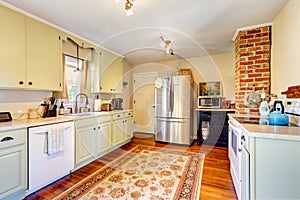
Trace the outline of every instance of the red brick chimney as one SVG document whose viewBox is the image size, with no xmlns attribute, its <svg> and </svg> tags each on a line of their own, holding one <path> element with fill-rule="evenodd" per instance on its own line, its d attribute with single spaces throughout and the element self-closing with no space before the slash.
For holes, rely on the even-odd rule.
<svg viewBox="0 0 300 200">
<path fill-rule="evenodd" d="M 246 96 L 256 91 L 258 93 L 263 90 L 265 91 L 266 95 L 270 95 L 270 68 L 271 46 L 271 26 L 267 26 L 250 30 L 240 31 L 238 35 L 235 40 L 235 47 L 236 65 L 235 69 L 236 77 L 235 93 L 236 103 L 236 107 L 237 113 L 243 114 L 251 112 L 252 113 L 258 113 L 259 111 L 258 106 L 254 107 L 245 105 L 245 96 Z"/>
</svg>

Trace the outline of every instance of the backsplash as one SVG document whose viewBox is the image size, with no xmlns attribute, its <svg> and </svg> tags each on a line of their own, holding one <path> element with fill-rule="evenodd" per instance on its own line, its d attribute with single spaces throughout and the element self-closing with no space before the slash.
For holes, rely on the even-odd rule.
<svg viewBox="0 0 300 200">
<path fill-rule="evenodd" d="M 24 113 L 27 114 L 29 108 L 38 108 L 41 103 L 45 97 L 49 97 L 52 96 L 52 92 L 31 91 L 24 91 L 4 90 L 0 90 L 0 111 L 2 112 L 6 111 L 11 112 L 13 119 L 21 117 L 21 118 L 25 118 L 28 116 L 26 115 L 21 116 L 23 112 Z"/>
</svg>

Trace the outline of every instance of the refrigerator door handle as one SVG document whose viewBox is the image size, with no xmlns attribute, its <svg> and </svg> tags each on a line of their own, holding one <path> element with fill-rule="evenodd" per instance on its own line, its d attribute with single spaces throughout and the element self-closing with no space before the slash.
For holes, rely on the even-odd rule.
<svg viewBox="0 0 300 200">
<path fill-rule="evenodd" d="M 174 90 L 173 86 L 174 86 L 173 84 L 172 77 L 170 78 L 169 87 L 169 95 L 170 103 L 170 107 L 169 111 L 170 111 L 172 117 L 172 113 L 174 109 Z"/>
<path fill-rule="evenodd" d="M 188 123 L 186 121 L 177 119 L 156 119 L 159 121 L 166 122 L 170 122 L 183 123 Z"/>
</svg>

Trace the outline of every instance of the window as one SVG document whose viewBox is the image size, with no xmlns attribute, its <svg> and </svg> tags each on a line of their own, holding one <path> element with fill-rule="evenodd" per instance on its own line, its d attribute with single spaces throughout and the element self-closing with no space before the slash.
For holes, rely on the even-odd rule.
<svg viewBox="0 0 300 200">
<path fill-rule="evenodd" d="M 66 55 L 65 56 L 65 68 L 66 78 L 66 82 L 68 97 L 70 102 L 74 102 L 77 94 L 80 93 L 80 88 L 82 72 L 83 64 L 84 63 L 83 60 Z"/>
</svg>

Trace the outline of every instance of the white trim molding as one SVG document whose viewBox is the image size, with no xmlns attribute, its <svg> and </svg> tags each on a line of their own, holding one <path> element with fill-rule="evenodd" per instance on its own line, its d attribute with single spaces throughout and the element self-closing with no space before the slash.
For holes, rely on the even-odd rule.
<svg viewBox="0 0 300 200">
<path fill-rule="evenodd" d="M 233 35 L 232 41 L 236 41 L 235 40 L 241 30 L 242 31 L 250 30 L 254 29 L 268 26 L 272 26 L 273 24 L 273 22 L 268 22 L 270 23 L 267 23 L 255 25 L 244 27 L 238 28 L 235 32 L 234 37 Z"/>
</svg>

